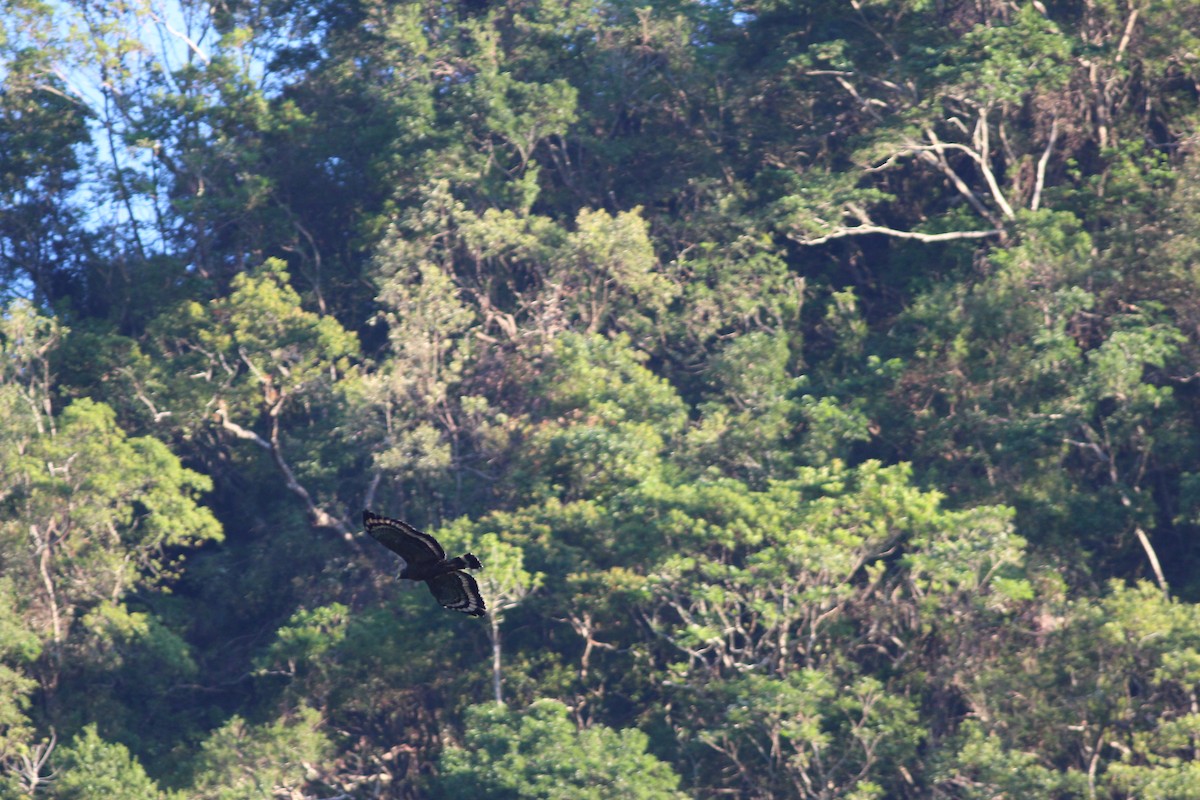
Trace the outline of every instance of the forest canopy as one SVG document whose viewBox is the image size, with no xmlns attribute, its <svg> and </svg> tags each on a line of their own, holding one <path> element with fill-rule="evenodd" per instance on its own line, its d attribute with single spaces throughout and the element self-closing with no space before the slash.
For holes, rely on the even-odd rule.
<svg viewBox="0 0 1200 800">
<path fill-rule="evenodd" d="M 0 798 L 707 798 L 1180 798 L 1200 796 L 1200 7 L 1190 0 L 762 0 L 193 1 L 2 0 L 0 43 Z M 478 559 L 487 618 L 454 615 L 395 578 L 396 560 L 360 530 L 364 507 L 405 520 Z"/>
</svg>

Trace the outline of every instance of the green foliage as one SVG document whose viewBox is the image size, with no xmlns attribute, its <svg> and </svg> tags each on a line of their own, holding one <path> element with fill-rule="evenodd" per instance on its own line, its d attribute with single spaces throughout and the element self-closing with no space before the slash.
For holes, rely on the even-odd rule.
<svg viewBox="0 0 1200 800">
<path fill-rule="evenodd" d="M 196 775 L 189 796 L 209 800 L 249 800 L 274 793 L 301 791 L 318 777 L 320 768 L 330 749 L 329 739 L 320 731 L 320 715 L 312 709 L 302 709 L 291 718 L 268 724 L 255 726 L 236 716 L 211 735 L 202 745 L 196 761 Z"/>
<path fill-rule="evenodd" d="M 1083 795 L 1087 790 L 1085 776 L 1078 773 L 1065 773 L 1041 762 L 1036 754 L 1006 745 L 1001 738 L 986 732 L 984 727 L 973 721 L 966 721 L 960 731 L 960 739 L 953 750 L 953 765 L 941 778 L 945 783 L 956 787 L 954 796 L 970 800 L 994 797 L 998 793 L 1011 796 L 1028 796 Z"/>
<path fill-rule="evenodd" d="M 842 796 L 864 800 L 887 796 L 883 784 L 893 780 L 894 771 L 910 758 L 921 737 L 916 710 L 908 699 L 890 692 L 872 678 L 862 678 L 850 685 L 838 685 L 830 674 L 806 668 L 776 679 L 753 675 L 720 686 L 728 709 L 718 725 L 696 732 L 697 740 L 720 757 L 733 761 L 744 779 L 754 774 L 752 783 L 783 793 L 796 792 L 801 796 L 819 796 L 807 789 L 819 781 Z M 750 753 L 763 754 L 750 762 Z"/>
<path fill-rule="evenodd" d="M 1114 583 L 1099 601 L 1086 601 L 1041 620 L 1043 641 L 1012 642 L 1016 647 L 980 672 L 977 696 L 982 700 L 980 721 L 963 725 L 957 743 L 940 758 L 937 779 L 945 784 L 973 787 L 964 797 L 989 796 L 1001 791 L 1099 793 L 1103 796 L 1186 796 L 1193 761 L 1186 753 L 1194 718 L 1186 688 L 1194 682 L 1196 619 L 1194 607 L 1164 598 L 1161 591 L 1144 582 L 1132 588 Z M 1051 694 L 1057 699 L 1054 711 L 1040 706 Z M 1100 748 L 1111 746 L 1116 754 L 1106 757 Z M 1074 688 L 1064 691 L 1061 683 L 1065 678 Z"/>
<path fill-rule="evenodd" d="M 204 304 L 191 300 L 157 318 L 150 328 L 151 353 L 139 363 L 139 381 L 147 390 L 145 401 L 185 435 L 195 435 L 197 430 L 216 421 L 251 422 L 262 416 L 275 417 L 294 408 L 301 398 L 318 398 L 338 376 L 346 373 L 358 351 L 357 338 L 329 317 L 304 310 L 282 261 L 273 258 L 254 271 L 233 278 L 230 295 Z"/>
<path fill-rule="evenodd" d="M 647 225 L 639 207 L 613 216 L 606 212 L 581 209 L 575 221 L 575 230 L 568 236 L 562 256 L 563 263 L 550 278 L 551 291 L 560 296 L 570 318 L 578 320 L 578 324 L 588 333 L 610 328 L 629 332 L 640 338 L 652 335 L 655 320 L 661 317 L 677 291 L 676 286 L 659 271 Z"/>
<path fill-rule="evenodd" d="M 927 0 L 787 3 L 459 2 L 88 3 L 9 0 L 0 26 L 0 795 L 197 797 L 636 796 L 914 798 L 1195 796 L 1200 648 L 1200 390 L 1200 180 L 1196 2 L 936 3 Z M 363 505 L 400 517 L 483 559 L 479 579 L 492 616 L 473 620 L 438 609 L 424 588 L 395 581 L 393 557 L 356 531 Z"/>
<path fill-rule="evenodd" d="M 185 468 L 157 439 L 127 437 L 113 425 L 112 412 L 82 399 L 68 408 L 57 421 L 57 434 L 36 439 L 26 453 L 18 514 L 27 521 L 23 543 L 11 518 L 4 523 L 11 575 L 23 591 L 22 616 L 47 647 L 35 668 L 44 685 L 59 686 L 54 695 L 76 720 L 103 718 L 111 725 L 145 718 L 144 712 L 153 708 L 152 721 L 168 710 L 154 700 L 180 680 L 186 680 L 196 672 L 186 643 L 145 612 L 132 614 L 112 600 L 133 592 L 159 589 L 179 575 L 185 550 L 207 541 L 219 541 L 222 530 L 208 510 L 196 505 L 196 494 L 209 487 L 204 477 Z M 149 724 L 142 733 L 147 747 L 161 747 Z M 88 687 L 99 679 L 110 691 L 98 694 Z M 59 473 L 44 468 L 46 463 L 64 465 Z M 74 656 L 68 661 L 60 657 L 66 647 Z"/>
<path fill-rule="evenodd" d="M 1006 24 L 980 23 L 939 54 L 945 65 L 930 70 L 931 77 L 946 81 L 948 86 L 939 89 L 952 101 L 965 97 L 971 105 L 987 109 L 1021 102 L 1032 87 L 1039 92 L 1051 92 L 1060 88 L 1069 80 L 1071 43 L 1055 23 L 1032 5 L 1025 5 L 1016 10 Z"/>
<path fill-rule="evenodd" d="M 164 444 L 150 437 L 129 437 L 116 424 L 114 413 L 106 406 L 84 398 L 69 405 L 55 421 L 55 431 L 39 435 L 28 441 L 13 468 L 8 514 L 0 522 L 4 548 L 23 589 L 45 611 L 43 636 L 62 643 L 73 620 L 99 598 L 119 598 L 129 590 L 154 587 L 178 573 L 181 549 L 222 539 L 221 527 L 209 510 L 198 504 L 199 495 L 212 487 L 210 478 L 185 468 Z M 17 546 L 27 535 L 30 549 Z"/>
<path fill-rule="evenodd" d="M 263 661 L 267 663 L 285 663 L 289 671 L 294 673 L 300 663 L 317 668 L 320 659 L 345 639 L 348 609 L 339 603 L 309 611 L 299 610 L 287 624 L 278 629 L 276 642 L 265 653 Z"/>
<path fill-rule="evenodd" d="M 831 397 L 816 398 L 811 395 L 803 395 L 800 401 L 800 410 L 805 422 L 805 441 L 801 452 L 807 462 L 818 465 L 826 463 L 831 459 L 846 456 L 848 447 L 855 441 L 870 441 L 869 422 L 861 411 L 853 407 L 847 408 Z"/>
<path fill-rule="evenodd" d="M 711 525 L 718 515 L 695 505 L 687 555 L 667 559 L 649 582 L 647 620 L 676 655 L 664 678 L 677 714 L 687 717 L 677 733 L 705 784 L 725 786 L 729 791 L 807 792 L 818 782 L 848 796 L 881 797 L 902 789 L 898 779 L 928 732 L 912 700 L 899 688 L 904 679 L 875 660 L 894 665 L 911 661 L 912 690 L 929 692 L 939 673 L 957 674 L 981 631 L 1001 631 L 1035 594 L 1026 575 L 1024 541 L 1012 533 L 1010 512 L 1002 507 L 954 511 L 940 508 L 940 496 L 912 487 L 907 469 L 868 462 L 853 470 L 835 461 L 826 468 L 801 470 L 795 480 L 773 482 L 767 491 L 752 493 L 728 483 L 719 506 L 724 525 Z"/>
<path fill-rule="evenodd" d="M 606 798 L 616 796 L 644 799 L 683 797 L 677 790 L 679 777 L 663 762 L 646 752 L 647 736 L 636 729 L 619 731 L 598 725 L 580 730 L 569 718 L 569 711 L 561 702 L 548 699 L 536 701 L 523 712 L 513 712 L 501 706 L 486 705 L 469 708 L 465 718 L 466 734 L 462 747 L 449 747 L 444 751 L 438 787 L 443 797 L 516 798 Z"/>
<path fill-rule="evenodd" d="M 488 522 L 486 518 L 472 525 L 467 525 L 465 520 L 460 520 L 459 524 L 440 529 L 439 534 L 444 545 L 454 551 L 470 549 L 485 565 L 485 570 L 476 576 L 487 603 L 489 611 L 495 617 L 502 615 L 505 610 L 518 606 L 527 595 L 541 587 L 546 576 L 539 572 L 532 572 L 526 569 L 524 552 L 520 546 L 504 540 L 497 532 L 484 532 Z M 517 538 L 509 532 L 505 531 L 507 539 Z"/>
<path fill-rule="evenodd" d="M 793 428 L 796 408 L 791 396 L 798 381 L 790 376 L 791 351 L 786 337 L 755 330 L 734 339 L 709 358 L 705 372 L 706 383 L 713 388 L 711 399 L 699 405 L 702 416 L 699 425 L 688 432 L 688 442 L 692 449 L 687 460 L 720 474 L 727 474 L 758 481 L 784 473 L 789 465 L 785 455 Z"/>
<path fill-rule="evenodd" d="M 27 753 L 33 734 L 31 722 L 27 715 L 30 695 L 36 687 L 36 682 L 28 675 L 28 669 L 41 653 L 41 644 L 36 633 L 27 628 L 20 614 L 11 579 L 3 577 L 0 581 L 0 760 L 7 760 Z"/>
<path fill-rule="evenodd" d="M 556 339 L 542 374 L 539 392 L 546 401 L 536 418 L 528 421 L 518 474 L 527 497 L 573 500 L 610 493 L 657 480 L 665 466 L 661 456 L 684 430 L 687 409 L 673 387 L 644 367 L 645 358 L 624 335 L 611 339 L 585 334 L 565 334 Z"/>
<path fill-rule="evenodd" d="M 699 345 L 707 349 L 715 338 L 728 336 L 731 332 L 776 329 L 783 324 L 794 325 L 803 303 L 803 279 L 789 272 L 787 262 L 776 250 L 768 237 L 754 237 L 744 233 L 730 241 L 708 241 L 697 244 L 693 251 L 680 254 L 678 267 L 682 289 L 682 304 L 687 313 L 669 316 L 670 322 L 680 328 L 671 338 L 679 342 L 674 346 L 688 350 Z"/>
<path fill-rule="evenodd" d="M 647 423 L 666 434 L 680 430 L 687 410 L 670 385 L 644 366 L 645 354 L 636 350 L 628 338 L 620 337 L 610 340 L 596 336 L 567 334 L 555 340 L 553 358 L 544 373 L 544 392 L 549 402 L 547 413 L 582 412 L 613 420 L 630 419 Z"/>
<path fill-rule="evenodd" d="M 96 725 L 87 726 L 65 747 L 55 753 L 58 770 L 48 795 L 56 800 L 101 800 L 106 797 L 115 800 L 149 800 L 167 797 L 144 771 L 140 763 L 120 744 L 107 742 L 97 734 Z"/>
<path fill-rule="evenodd" d="M 56 58 L 61 52 L 62 42 L 54 42 L 52 10 L 41 2 L 6 2 L 0 25 L 0 70 L 4 75 L 4 91 L 0 98 L 0 255 L 0 304 L 22 294 L 14 286 L 26 281 L 41 302 L 49 301 L 66 287 L 77 288 L 79 276 L 73 274 L 92 237 L 80 232 L 83 214 L 72 204 L 62 202 L 62 198 L 80 187 L 85 159 L 81 157 L 88 141 L 89 110 L 74 102 L 65 76 L 52 74 Z"/>
</svg>

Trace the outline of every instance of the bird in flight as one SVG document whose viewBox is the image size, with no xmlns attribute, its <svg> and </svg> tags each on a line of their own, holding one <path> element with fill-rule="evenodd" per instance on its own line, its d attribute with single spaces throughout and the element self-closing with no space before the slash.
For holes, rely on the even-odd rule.
<svg viewBox="0 0 1200 800">
<path fill-rule="evenodd" d="M 443 548 L 434 537 L 400 520 L 389 518 L 364 510 L 363 521 L 367 533 L 401 558 L 403 564 L 398 577 L 418 581 L 425 581 L 434 597 L 443 607 L 473 616 L 482 616 L 486 609 L 478 585 L 472 576 L 462 570 L 469 569 L 481 569 L 482 565 L 478 558 L 470 553 L 447 559 Z"/>
</svg>

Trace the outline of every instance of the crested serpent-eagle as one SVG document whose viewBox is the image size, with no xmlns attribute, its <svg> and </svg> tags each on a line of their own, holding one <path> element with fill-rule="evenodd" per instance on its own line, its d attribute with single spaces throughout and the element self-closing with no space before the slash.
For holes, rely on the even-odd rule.
<svg viewBox="0 0 1200 800">
<path fill-rule="evenodd" d="M 464 569 L 481 569 L 482 565 L 477 557 L 470 553 L 447 559 L 443 548 L 434 537 L 400 520 L 389 518 L 364 510 L 363 523 L 368 534 L 399 556 L 403 562 L 399 574 L 400 578 L 426 582 L 434 597 L 443 607 L 473 616 L 482 616 L 485 611 L 485 604 L 476 581 Z"/>
</svg>

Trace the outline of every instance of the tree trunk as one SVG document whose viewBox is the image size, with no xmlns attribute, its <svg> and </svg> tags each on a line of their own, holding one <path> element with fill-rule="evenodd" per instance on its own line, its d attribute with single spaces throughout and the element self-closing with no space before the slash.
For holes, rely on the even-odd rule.
<svg viewBox="0 0 1200 800">
<path fill-rule="evenodd" d="M 492 664 L 494 697 L 496 704 L 503 705 L 501 671 L 501 646 L 498 614 L 494 611 L 489 614 L 490 628 L 490 636 L 492 647 Z"/>
</svg>

